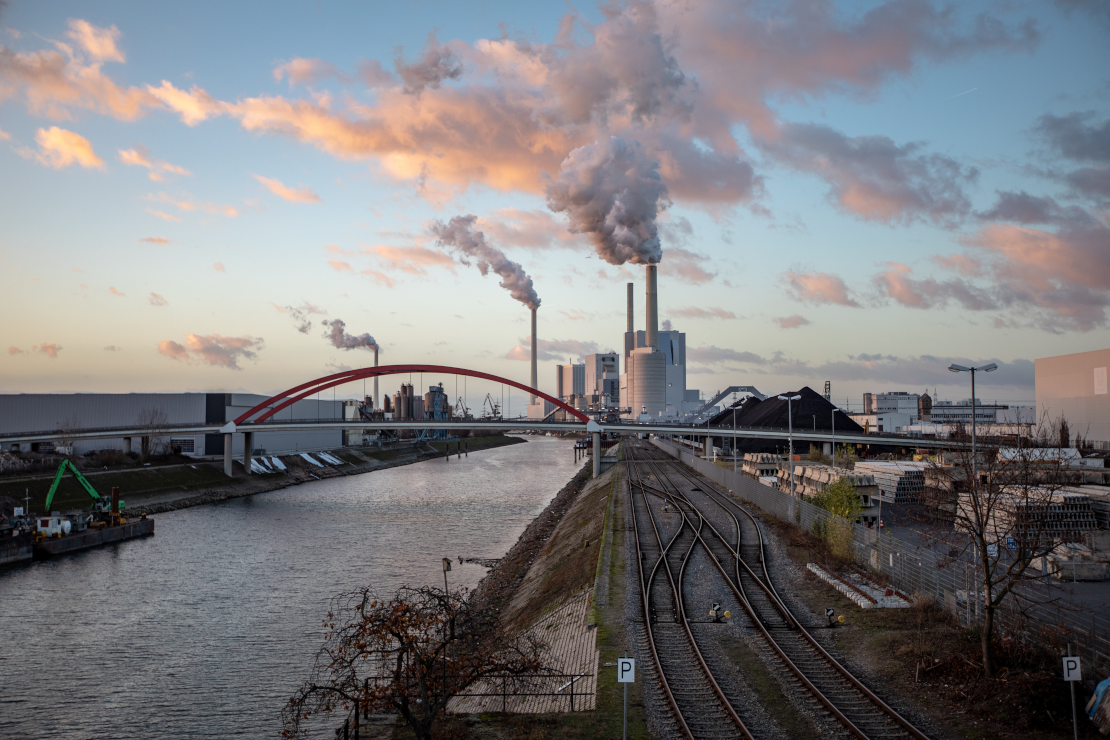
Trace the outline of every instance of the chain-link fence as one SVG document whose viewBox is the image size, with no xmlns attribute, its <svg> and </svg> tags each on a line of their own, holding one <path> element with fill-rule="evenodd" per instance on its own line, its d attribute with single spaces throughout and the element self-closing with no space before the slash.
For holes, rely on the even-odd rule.
<svg viewBox="0 0 1110 740">
<path fill-rule="evenodd" d="M 983 616 L 981 585 L 972 564 L 951 559 L 929 547 L 912 544 L 878 528 L 873 529 L 850 522 L 812 504 L 720 466 L 672 443 L 655 439 L 658 447 L 737 496 L 783 521 L 792 523 L 809 532 L 828 532 L 834 527 L 845 555 L 904 593 L 930 597 L 967 626 L 980 623 Z M 1110 621 L 1087 609 L 1060 601 L 1021 608 L 1017 598 L 1010 595 L 996 613 L 996 619 L 1001 629 L 1015 636 L 1061 651 L 1070 641 L 1100 676 L 1110 673 Z"/>
</svg>

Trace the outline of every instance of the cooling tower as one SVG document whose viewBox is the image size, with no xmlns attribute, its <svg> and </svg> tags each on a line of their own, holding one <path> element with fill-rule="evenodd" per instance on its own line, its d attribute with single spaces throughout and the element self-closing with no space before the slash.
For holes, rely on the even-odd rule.
<svg viewBox="0 0 1110 740">
<path fill-rule="evenodd" d="M 635 350 L 629 355 L 627 368 L 628 374 L 628 393 L 630 397 L 630 407 L 633 420 L 643 413 L 654 419 L 660 416 L 666 409 L 666 355 L 650 347 L 643 347 Z"/>
<path fill-rule="evenodd" d="M 646 319 L 646 328 L 645 347 L 658 348 L 658 316 L 657 293 L 657 265 L 651 264 L 647 266 Z"/>
<path fill-rule="evenodd" d="M 537 309 L 533 308 L 531 311 L 531 365 L 530 388 L 536 388 L 538 384 L 537 349 Z M 530 404 L 535 405 L 537 397 L 533 394 L 530 399 Z"/>
</svg>

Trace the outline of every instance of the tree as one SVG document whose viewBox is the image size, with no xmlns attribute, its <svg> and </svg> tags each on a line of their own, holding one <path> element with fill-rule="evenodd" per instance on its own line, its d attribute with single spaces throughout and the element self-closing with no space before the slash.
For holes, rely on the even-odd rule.
<svg viewBox="0 0 1110 740">
<path fill-rule="evenodd" d="M 861 509 L 861 501 L 854 484 L 848 478 L 842 477 L 826 486 L 811 502 L 815 505 L 829 512 L 835 516 L 825 523 L 820 532 L 829 543 L 834 553 L 840 557 L 851 558 L 855 523 Z"/>
<path fill-rule="evenodd" d="M 1074 481 L 1058 444 L 1061 426 L 1043 417 L 1028 440 L 1019 438 L 1018 447 L 1004 447 L 989 425 L 980 432 L 974 456 L 971 444 L 964 439 L 930 465 L 924 497 L 925 506 L 934 513 L 946 514 L 951 529 L 934 529 L 933 538 L 947 548 L 947 555 L 938 562 L 938 568 L 961 562 L 973 569 L 977 583 L 975 601 L 982 604 L 980 631 L 983 668 L 988 678 L 996 673 L 993 646 L 1000 610 L 1005 606 L 1023 613 L 1033 606 L 1054 600 L 1036 564 L 1064 543 L 1080 540 L 1083 527 L 1069 527 L 1065 514 L 1061 516 L 1064 489 Z"/>
<path fill-rule="evenodd" d="M 450 699 L 478 680 L 493 676 L 504 677 L 512 691 L 532 676 L 546 672 L 540 654 L 544 646 L 531 636 L 508 637 L 492 609 L 482 607 L 462 589 L 450 594 L 434 587 L 400 588 L 389 600 L 381 600 L 368 587 L 337 595 L 324 622 L 325 638 L 309 677 L 282 711 L 283 737 L 304 736 L 306 723 L 312 716 L 356 709 L 368 712 L 396 711 L 410 724 L 418 740 L 429 740 L 434 719 L 445 709 Z"/>
<path fill-rule="evenodd" d="M 142 453 L 143 457 L 150 455 L 162 455 L 169 451 L 166 431 L 169 421 L 168 413 L 161 407 L 147 406 L 140 411 L 137 425 L 148 432 L 142 437 Z"/>
</svg>

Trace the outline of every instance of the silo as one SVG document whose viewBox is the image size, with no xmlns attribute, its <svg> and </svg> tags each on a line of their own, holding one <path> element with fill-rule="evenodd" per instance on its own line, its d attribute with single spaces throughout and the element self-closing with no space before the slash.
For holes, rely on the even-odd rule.
<svg viewBox="0 0 1110 740">
<path fill-rule="evenodd" d="M 628 371 L 629 375 L 630 405 L 632 418 L 636 418 L 643 412 L 653 419 L 658 418 L 666 409 L 666 356 L 650 347 L 644 347 L 633 350 L 629 357 Z"/>
</svg>

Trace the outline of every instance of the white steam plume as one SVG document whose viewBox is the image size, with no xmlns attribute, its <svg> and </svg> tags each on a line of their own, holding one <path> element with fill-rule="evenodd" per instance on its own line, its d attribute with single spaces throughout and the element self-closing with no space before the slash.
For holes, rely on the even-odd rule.
<svg viewBox="0 0 1110 740">
<path fill-rule="evenodd" d="M 337 317 L 333 320 L 322 320 L 321 324 L 331 329 L 322 336 L 328 339 L 335 348 L 345 350 L 359 348 L 374 349 L 380 347 L 375 339 L 367 333 L 355 336 L 348 334 L 345 330 L 345 322 Z"/>
<path fill-rule="evenodd" d="M 611 265 L 659 263 L 662 256 L 656 220 L 659 211 L 670 204 L 667 187 L 658 172 L 659 166 L 637 141 L 612 138 L 572 150 L 563 162 L 557 178 L 549 181 L 546 188 L 547 204 L 552 211 L 568 213 L 570 232 L 588 234 L 599 256 Z"/>
<path fill-rule="evenodd" d="M 532 279 L 527 275 L 521 265 L 508 259 L 502 251 L 488 244 L 483 232 L 473 230 L 477 219 L 475 215 L 468 214 L 464 216 L 455 216 L 446 224 L 437 221 L 432 223 L 431 230 L 437 238 L 440 245 L 453 248 L 461 252 L 460 261 L 469 266 L 468 257 L 476 259 L 478 268 L 484 276 L 491 270 L 501 278 L 500 286 L 509 291 L 513 298 L 532 309 L 538 308 L 541 302 L 534 288 Z"/>
</svg>

